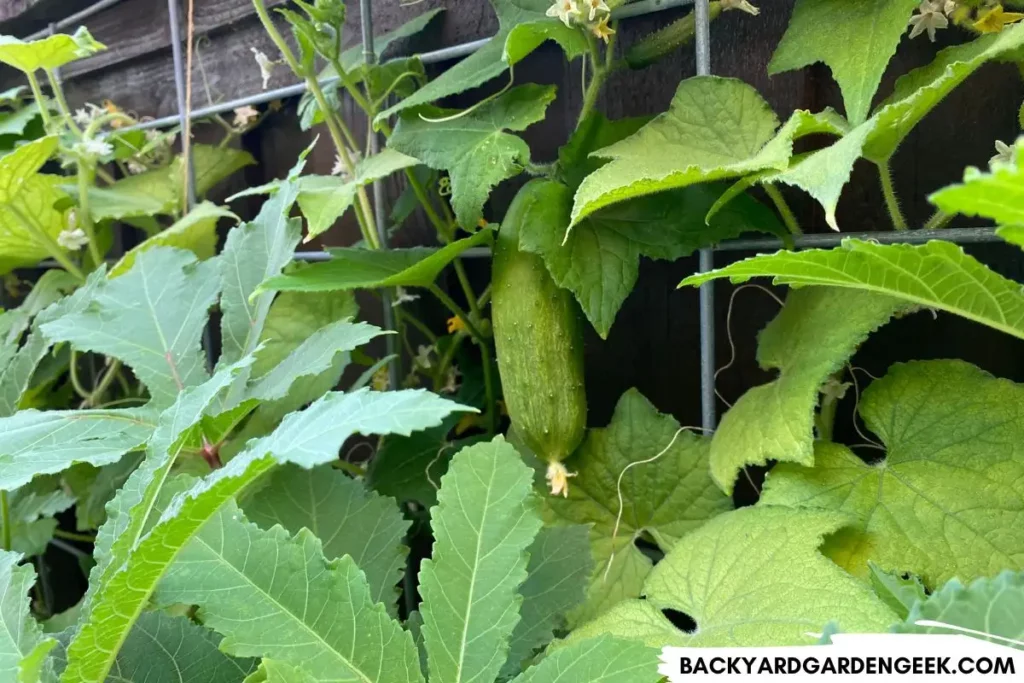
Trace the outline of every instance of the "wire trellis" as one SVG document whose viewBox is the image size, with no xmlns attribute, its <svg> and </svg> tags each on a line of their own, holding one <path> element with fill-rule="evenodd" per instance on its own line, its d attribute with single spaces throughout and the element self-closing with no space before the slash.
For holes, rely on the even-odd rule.
<svg viewBox="0 0 1024 683">
<path fill-rule="evenodd" d="M 183 57 L 179 0 L 167 0 L 178 109 L 176 114 L 145 122 L 125 130 L 161 128 L 179 124 L 184 131 L 186 121 L 205 118 L 249 105 L 256 105 L 300 95 L 307 90 L 304 83 L 261 92 L 188 112 L 185 106 L 186 75 Z M 802 234 L 791 241 L 796 248 L 826 248 L 838 246 L 844 239 L 851 238 L 887 243 L 903 243 L 920 244 L 936 238 L 961 244 L 999 242 L 994 228 L 964 228 L 958 229 L 857 233 Z M 714 384 L 716 331 L 713 282 L 702 285 L 699 291 L 700 329 L 701 403 L 702 427 L 712 431 L 716 424 L 716 400 Z M 668 9 L 694 5 L 696 23 L 695 42 L 697 75 L 711 75 L 709 0 L 641 0 L 617 8 L 613 13 L 614 18 L 623 19 L 647 15 Z M 778 238 L 731 239 L 699 251 L 699 271 L 706 272 L 713 269 L 715 252 L 760 251 L 781 248 L 785 244 Z M 118 4 L 123 0 L 102 0 L 26 38 L 30 40 L 41 38 L 81 23 L 93 16 Z M 489 42 L 490 37 L 419 54 L 419 59 L 425 64 L 435 64 L 460 59 L 473 53 Z M 375 62 L 372 10 L 372 0 L 359 0 L 362 46 L 367 63 Z M 381 181 L 373 183 L 375 214 L 385 215 L 385 198 Z M 330 258 L 326 252 L 299 252 L 294 257 L 307 261 L 321 261 Z M 393 330 L 393 312 L 385 295 L 384 300 L 385 327 Z M 470 249 L 462 254 L 463 258 L 489 257 L 488 249 Z M 194 173 L 190 173 L 189 207 L 195 202 Z M 397 386 L 397 364 L 391 363 L 392 385 Z M 338 82 L 337 78 L 321 80 L 322 85 L 329 87 Z M 394 335 L 389 335 L 389 354 L 394 353 Z M 374 152 L 379 148 L 379 138 L 374 138 Z M 381 234 L 381 241 L 384 245 L 386 235 Z M 385 229 L 382 220 L 378 228 Z"/>
</svg>

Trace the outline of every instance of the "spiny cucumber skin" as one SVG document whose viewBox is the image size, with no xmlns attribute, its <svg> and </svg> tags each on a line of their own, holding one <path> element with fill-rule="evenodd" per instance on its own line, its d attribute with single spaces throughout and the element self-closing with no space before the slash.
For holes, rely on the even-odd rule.
<svg viewBox="0 0 1024 683">
<path fill-rule="evenodd" d="M 571 293 L 556 286 L 541 257 L 519 249 L 519 225 L 528 215 L 533 194 L 544 180 L 535 180 L 525 186 L 514 200 L 499 231 L 495 247 L 492 281 L 492 321 L 499 368 L 506 406 L 516 433 L 537 456 L 548 462 L 560 462 L 570 455 L 583 439 L 586 427 L 586 403 L 581 319 Z"/>
</svg>

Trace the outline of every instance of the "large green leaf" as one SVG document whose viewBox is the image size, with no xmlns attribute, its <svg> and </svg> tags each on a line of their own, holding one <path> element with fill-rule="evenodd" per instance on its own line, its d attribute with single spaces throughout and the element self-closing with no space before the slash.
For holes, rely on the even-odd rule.
<svg viewBox="0 0 1024 683">
<path fill-rule="evenodd" d="M 663 678 L 658 672 L 658 650 L 640 643 L 624 639 L 602 636 L 571 644 L 555 651 L 515 679 L 515 683 L 653 683 Z"/>
<path fill-rule="evenodd" d="M 381 251 L 356 248 L 338 248 L 330 250 L 332 258 L 328 261 L 314 264 L 293 273 L 269 278 L 256 289 L 261 293 L 277 291 L 315 292 L 392 287 L 430 287 L 444 268 L 468 249 L 489 242 L 493 232 L 486 228 L 469 237 L 457 240 L 439 249 L 422 247 Z"/>
<path fill-rule="evenodd" d="M 348 209 L 352 204 L 360 187 L 368 185 L 397 171 L 418 165 L 419 161 L 394 149 L 388 148 L 376 155 L 366 158 L 357 164 L 354 179 L 347 181 L 335 176 L 302 176 L 298 182 L 298 204 L 308 222 L 307 241 L 328 230 Z"/>
<path fill-rule="evenodd" d="M 87 463 L 98 466 L 118 461 L 126 452 L 141 448 L 150 437 L 156 425 L 156 414 L 150 409 L 124 409 L 119 410 L 45 411 L 25 410 L 0 420 L 0 490 L 13 490 L 29 482 L 34 475 L 62 472 L 76 463 Z"/>
<path fill-rule="evenodd" d="M 527 550 L 542 525 L 531 501 L 532 470 L 522 463 L 515 450 L 500 436 L 489 442 L 466 448 L 456 455 L 441 482 L 437 505 L 431 511 L 431 527 L 435 540 L 431 559 L 423 560 L 419 575 L 419 590 L 422 597 L 423 635 L 431 679 L 453 683 L 491 683 L 505 663 L 509 652 L 508 640 L 519 621 L 520 600 L 516 591 L 527 577 Z"/>
<path fill-rule="evenodd" d="M 967 168 L 962 184 L 949 186 L 931 195 L 928 199 L 946 214 L 959 214 L 988 218 L 1000 224 L 1024 224 L 1024 143 L 1018 143 L 1014 163 L 995 164 L 990 173 L 985 173 L 976 168 Z"/>
<path fill-rule="evenodd" d="M 926 599 L 921 599 L 911 610 L 904 623 L 897 624 L 892 630 L 898 633 L 924 633 L 947 634 L 956 633 L 956 630 L 929 625 L 917 625 L 918 621 L 937 622 L 973 631 L 970 635 L 1002 645 L 1008 645 L 1007 640 L 1017 641 L 1012 647 L 1024 649 L 1020 644 L 1024 637 L 1024 573 L 1005 571 L 994 578 L 980 578 L 965 586 L 958 579 L 953 579 Z M 996 638 L 986 638 L 979 634 L 990 634 Z"/>
<path fill-rule="evenodd" d="M 1024 225 L 1014 225 L 1010 226 L 1005 226 L 998 229 L 997 234 L 1003 239 L 1009 243 L 1024 248 Z"/>
<path fill-rule="evenodd" d="M 873 563 L 869 561 L 869 581 L 876 595 L 891 608 L 900 619 L 905 619 L 918 601 L 926 600 L 926 591 L 919 578 L 912 575 L 905 576 L 883 570 Z"/>
<path fill-rule="evenodd" d="M 203 525 L 219 513 L 227 503 L 246 491 L 278 462 L 289 462 L 309 468 L 334 460 L 342 443 L 353 434 L 405 433 L 437 424 L 443 417 L 460 407 L 425 391 L 402 391 L 383 393 L 363 391 L 350 394 L 330 393 L 302 412 L 290 415 L 272 435 L 251 442 L 247 450 L 174 499 L 151 530 L 136 542 L 148 514 L 138 514 L 139 509 L 151 510 L 173 454 L 160 458 L 155 453 L 171 451 L 169 445 L 157 451 L 130 477 L 120 495 L 107 508 L 130 510 L 129 514 L 110 518 L 105 526 L 113 537 L 111 556 L 93 572 L 101 577 L 91 611 L 68 650 L 68 666 L 62 678 L 63 683 L 88 683 L 103 678 L 112 667 L 115 655 L 170 565 Z M 188 411 L 169 411 L 171 417 L 183 412 L 187 414 L 173 423 L 177 425 L 197 417 Z M 214 380 L 195 391 L 200 391 L 236 367 L 230 366 L 218 372 Z M 341 559 L 349 575 L 359 571 L 353 564 Z M 124 497 L 140 501 L 130 507 L 117 499 Z M 260 637 L 270 632 L 259 625 Z M 380 618 L 387 618 L 381 605 Z"/>
<path fill-rule="evenodd" d="M 493 187 L 504 180 L 518 175 L 530 160 L 530 147 L 520 138 L 504 131 L 521 131 L 543 119 L 548 106 L 555 98 L 555 87 L 527 84 L 513 89 L 473 110 L 463 114 L 433 107 L 423 107 L 402 115 L 389 141 L 389 147 L 419 159 L 431 168 L 447 171 L 451 181 L 451 203 L 460 224 L 466 229 L 474 229 L 483 217 L 483 208 Z"/>
<path fill-rule="evenodd" d="M 205 356 L 200 343 L 209 308 L 216 302 L 220 287 L 215 259 L 199 263 L 191 252 L 165 247 L 148 250 L 138 255 L 131 270 L 118 278 L 99 282 L 88 309 L 60 317 L 42 326 L 43 331 L 53 342 L 69 342 L 80 350 L 101 353 L 122 360 L 147 387 L 155 405 L 169 406 L 183 388 L 198 385 L 208 379 Z"/>
<path fill-rule="evenodd" d="M 617 204 L 591 215 L 575 226 L 567 237 L 573 193 L 566 186 L 548 181 L 535 189 L 520 228 L 520 248 L 543 257 L 556 284 L 573 292 L 591 323 L 602 338 L 607 337 L 616 315 L 637 281 L 641 255 L 656 259 L 678 260 L 698 249 L 751 230 L 778 231 L 784 229 L 771 211 L 750 197 L 739 197 L 717 213 L 708 224 L 704 218 L 724 189 L 717 185 L 697 186 L 670 191 Z"/>
<path fill-rule="evenodd" d="M 769 65 L 769 73 L 774 74 L 807 66 L 816 62 L 823 62 L 829 66 L 842 91 L 848 117 L 855 126 L 866 119 L 883 74 L 905 31 L 912 12 L 919 5 L 919 0 L 798 0 L 789 25 Z"/>
<path fill-rule="evenodd" d="M 30 557 L 43 554 L 57 526 L 56 515 L 74 505 L 75 499 L 59 487 L 59 482 L 52 478 L 36 479 L 36 480 L 9 495 L 9 512 L 7 518 L 10 522 L 11 549 Z M 0 530 L 4 524 L 0 522 Z"/>
<path fill-rule="evenodd" d="M 752 86 L 735 79 L 715 77 L 698 77 L 683 81 L 677 89 L 668 111 L 658 116 L 633 135 L 594 154 L 612 161 L 587 177 L 577 190 L 572 215 L 573 225 L 601 208 L 624 200 L 708 181 L 738 177 L 762 171 L 787 169 L 793 153 L 793 139 L 814 133 L 842 134 L 846 129 L 845 122 L 828 110 L 820 114 L 797 111 L 780 129 L 778 119 L 768 104 Z"/>
<path fill-rule="evenodd" d="M 18 185 L 18 192 L 9 203 L 0 206 L 0 273 L 6 273 L 17 268 L 31 266 L 52 255 L 49 250 L 35 234 L 41 231 L 55 240 L 68 225 L 68 219 L 65 211 L 55 208 L 69 198 L 59 188 L 64 181 L 62 177 L 35 173 Z"/>
<path fill-rule="evenodd" d="M 57 136 L 48 136 L 24 145 L 9 154 L 0 157 L 0 204 L 8 204 L 17 196 L 25 182 L 36 173 L 57 150 L 58 140 Z"/>
<path fill-rule="evenodd" d="M 572 633 L 573 641 L 603 633 L 638 639 L 658 648 L 667 645 L 703 647 L 814 645 L 823 623 L 834 622 L 845 632 L 881 632 L 896 620 L 894 613 L 874 595 L 868 586 L 841 570 L 817 551 L 824 537 L 841 529 L 847 520 L 840 514 L 826 511 L 795 510 L 760 505 L 723 514 L 682 539 L 654 569 L 643 587 L 647 599 L 623 602 L 602 617 Z M 662 613 L 666 608 L 689 615 L 698 626 L 691 634 L 679 631 Z"/>
<path fill-rule="evenodd" d="M 529 560 L 526 579 L 519 591 L 523 599 L 520 610 L 520 620 L 510 636 L 508 658 L 502 670 L 502 678 L 518 674 L 536 651 L 546 646 L 553 639 L 555 631 L 565 628 L 566 614 L 585 600 L 587 583 L 593 568 L 587 526 L 575 525 L 542 528 L 528 550 Z"/>
<path fill-rule="evenodd" d="M 273 300 L 273 294 L 256 294 L 258 285 L 269 277 L 276 276 L 291 259 L 301 235 L 301 219 L 289 219 L 289 212 L 295 200 L 296 189 L 290 178 L 282 186 L 275 195 L 264 203 L 256 219 L 235 228 L 229 233 L 220 258 L 220 278 L 223 290 L 221 301 L 222 318 L 221 323 L 222 351 L 220 363 L 230 363 L 254 351 L 261 337 L 264 325 Z"/>
<path fill-rule="evenodd" d="M 895 366 L 884 379 L 872 383 L 861 400 L 860 411 L 865 423 L 887 446 L 887 456 L 880 464 L 867 464 L 847 448 L 833 444 L 819 444 L 813 470 L 786 465 L 771 471 L 762 499 L 769 504 L 835 510 L 848 514 L 858 522 L 827 543 L 828 554 L 851 572 L 865 575 L 869 559 L 883 569 L 920 575 L 927 585 L 936 586 L 953 577 L 971 580 L 1006 568 L 1024 568 L 1024 531 L 1013 521 L 1024 512 L 1024 459 L 1014 446 L 1024 440 L 1024 418 L 1020 410 L 1024 387 L 1001 380 L 961 361 L 930 361 Z"/>
<path fill-rule="evenodd" d="M 197 206 L 184 217 L 168 228 L 147 239 L 126 253 L 110 271 L 110 277 L 115 277 L 124 273 L 131 269 L 139 253 L 159 246 L 180 248 L 191 251 L 201 260 L 211 258 L 216 254 L 217 236 L 216 231 L 218 220 L 222 218 L 239 219 L 234 213 L 209 202 L 203 202 Z"/>
<path fill-rule="evenodd" d="M 554 521 L 591 525 L 591 546 L 595 563 L 586 604 L 572 615 L 574 623 L 592 618 L 624 599 L 637 597 L 653 563 L 634 543 L 639 537 L 654 541 L 664 552 L 670 551 L 678 539 L 731 508 L 731 501 L 716 488 L 708 473 L 708 440 L 683 431 L 673 417 L 660 413 L 636 389 L 624 393 L 607 428 L 591 429 L 583 443 L 565 465 L 578 475 L 570 481 L 568 498 L 546 497 L 546 506 Z M 621 519 L 618 501 L 622 501 Z"/>
<path fill-rule="evenodd" d="M 229 504 L 187 545 L 160 585 L 155 598 L 158 604 L 196 604 L 204 623 L 225 636 L 220 648 L 235 656 L 264 656 L 304 668 L 317 681 L 405 682 L 421 681 L 417 654 L 410 635 L 385 613 L 384 605 L 374 604 L 368 584 L 350 556 L 328 561 L 318 538 L 303 528 L 293 539 L 281 526 L 265 531 L 239 518 L 238 509 Z"/>
<path fill-rule="evenodd" d="M 842 368 L 867 336 L 908 306 L 900 300 L 866 291 L 849 291 L 827 287 L 792 290 L 782 311 L 760 334 L 757 355 L 761 368 L 778 371 L 778 377 L 771 382 L 749 389 L 724 416 L 712 439 L 710 453 L 712 477 L 727 494 L 731 494 L 738 474 L 748 465 L 764 465 L 772 461 L 793 462 L 809 466 L 814 464 L 814 414 L 819 401 L 819 390 L 831 374 Z"/>
<path fill-rule="evenodd" d="M 56 645 L 56 640 L 45 638 L 39 625 L 31 614 L 29 592 L 35 581 L 35 573 L 31 567 L 19 565 L 22 558 L 19 553 L 0 551 L 0 623 L 3 627 L 0 631 L 0 677 L 13 683 L 36 683 L 39 679 L 47 653 Z"/>
<path fill-rule="evenodd" d="M 220 640 L 214 633 L 195 624 L 183 616 L 174 617 L 162 612 L 151 612 L 141 615 L 125 642 L 107 679 L 109 683 L 131 683 L 137 681 L 148 683 L 239 683 L 257 667 L 257 661 L 250 659 L 237 659 L 224 654 L 218 647 Z"/>
<path fill-rule="evenodd" d="M 85 27 L 80 27 L 73 35 L 55 34 L 39 40 L 26 42 L 11 36 L 0 36 L 0 62 L 27 73 L 31 73 L 41 69 L 57 69 L 73 61 L 87 57 L 106 49 L 104 45 L 96 41 Z"/>
<path fill-rule="evenodd" d="M 755 277 L 772 277 L 774 283 L 796 286 L 823 285 L 875 292 L 927 307 L 947 311 L 1024 339 L 1024 293 L 1018 284 L 999 275 L 967 254 L 955 244 L 943 241 L 933 241 L 917 246 L 903 244 L 885 245 L 846 238 L 840 247 L 830 250 L 783 251 L 754 257 L 708 273 L 694 275 L 683 280 L 682 285 L 696 286 L 717 278 L 729 278 L 734 282 L 744 282 Z"/>
<path fill-rule="evenodd" d="M 384 604 L 393 617 L 397 612 L 397 589 L 408 552 L 404 545 L 404 539 L 410 525 L 403 517 L 395 501 L 370 491 L 362 484 L 328 465 L 308 470 L 292 465 L 276 470 L 268 479 L 267 485 L 244 503 L 243 508 L 247 517 L 266 530 L 278 523 L 294 535 L 305 527 L 323 542 L 323 554 L 330 560 L 348 555 L 366 576 L 371 602 Z"/>
<path fill-rule="evenodd" d="M 498 17 L 499 29 L 496 35 L 478 51 L 454 65 L 415 93 L 378 115 L 376 122 L 384 120 L 407 108 L 430 103 L 479 86 L 500 75 L 523 59 L 547 40 L 555 40 L 571 60 L 587 51 L 587 41 L 579 29 L 567 27 L 555 19 L 547 17 L 545 13 L 551 4 L 548 0 L 490 0 Z"/>
<path fill-rule="evenodd" d="M 153 216 L 172 213 L 178 208 L 176 199 L 169 193 L 157 195 L 138 192 L 138 185 L 126 179 L 115 183 L 107 187 L 96 187 L 88 189 L 89 213 L 94 222 L 109 220 L 121 221 L 126 219 Z M 65 184 L 64 189 L 70 192 L 72 186 Z"/>
</svg>

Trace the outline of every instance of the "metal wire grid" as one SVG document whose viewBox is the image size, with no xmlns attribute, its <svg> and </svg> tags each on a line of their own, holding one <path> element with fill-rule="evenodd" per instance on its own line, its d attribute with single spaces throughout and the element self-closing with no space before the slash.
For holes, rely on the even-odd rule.
<svg viewBox="0 0 1024 683">
<path fill-rule="evenodd" d="M 177 114 L 136 125 L 131 129 L 150 129 L 185 124 L 187 118 L 200 119 L 227 112 L 246 105 L 255 105 L 300 95 L 307 89 L 304 83 L 259 93 L 187 112 L 185 105 L 185 67 L 181 49 L 182 41 L 179 0 L 168 0 L 168 8 L 178 108 Z M 960 229 L 857 233 L 812 234 L 796 237 L 793 241 L 796 248 L 827 248 L 837 246 L 846 238 L 867 239 L 883 243 L 904 243 L 919 244 L 935 238 L 962 244 L 1000 242 L 994 228 L 964 228 Z M 703 429 L 714 430 L 717 421 L 714 386 L 716 333 L 713 283 L 708 282 L 699 289 L 701 386 L 701 412 Z M 709 0 L 641 0 L 618 8 L 612 15 L 619 19 L 646 15 L 668 9 L 693 5 L 696 22 L 695 43 L 697 75 L 711 75 Z M 706 272 L 714 269 L 714 254 L 718 252 L 741 251 L 760 251 L 782 247 L 782 241 L 776 238 L 730 240 L 699 251 L 699 272 Z M 27 39 L 38 39 L 76 25 L 122 0 L 101 0 L 96 3 L 55 23 Z M 475 52 L 491 39 L 482 39 L 420 54 L 419 58 L 425 64 L 439 63 L 463 58 Z M 375 61 L 371 0 L 360 0 L 362 46 L 367 64 Z M 375 181 L 373 188 L 376 215 L 384 215 L 385 203 L 382 184 Z M 330 256 L 323 252 L 298 252 L 295 257 L 307 261 L 325 261 Z M 385 296 L 384 303 L 385 326 L 393 329 L 392 310 Z M 470 249 L 462 257 L 486 257 L 490 252 L 485 249 Z M 189 207 L 195 202 L 194 174 L 190 174 Z M 339 79 L 334 78 L 321 81 L 324 86 L 334 85 Z M 374 138 L 374 151 L 379 147 L 379 138 Z M 396 342 L 391 334 L 388 341 L 392 345 Z M 392 377 L 393 385 L 397 386 L 396 378 Z M 381 234 L 382 245 L 387 243 Z M 378 228 L 385 229 L 382 221 Z"/>
</svg>

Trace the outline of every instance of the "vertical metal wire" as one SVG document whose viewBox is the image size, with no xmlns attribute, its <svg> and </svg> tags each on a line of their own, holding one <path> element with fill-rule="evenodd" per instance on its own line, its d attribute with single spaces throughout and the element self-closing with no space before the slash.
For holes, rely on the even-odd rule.
<svg viewBox="0 0 1024 683">
<path fill-rule="evenodd" d="M 372 0 L 360 0 L 360 18 L 362 42 L 365 64 L 370 65 L 376 64 L 376 56 L 373 31 Z M 375 221 L 381 248 L 387 249 L 387 230 L 385 189 L 381 180 L 375 180 L 372 185 L 374 204 Z M 396 356 L 389 365 L 389 381 L 391 389 L 399 389 L 401 379 L 401 370 L 399 341 L 395 335 L 386 335 L 387 354 Z M 388 290 L 380 290 L 383 308 L 383 324 L 385 329 L 391 331 L 396 329 L 394 310 L 392 306 L 392 298 Z M 370 141 L 370 155 L 377 155 L 380 150 L 380 135 L 372 130 L 373 122 L 368 119 L 367 126 L 371 128 L 369 133 Z"/>
<path fill-rule="evenodd" d="M 715 308 L 713 282 L 708 282 L 701 286 L 699 292 L 700 323 L 701 375 L 701 403 L 702 425 L 705 430 L 711 430 L 716 427 L 715 369 Z M 696 71 L 699 76 L 711 75 L 709 0 L 696 0 L 694 8 L 695 15 Z M 707 272 L 714 268 L 714 253 L 711 248 L 699 250 L 699 272 Z"/>
<path fill-rule="evenodd" d="M 184 62 L 182 52 L 182 37 L 180 11 L 177 0 L 168 0 L 168 6 L 172 53 L 177 101 L 178 114 L 182 136 L 186 135 L 188 128 L 188 115 L 186 103 L 186 78 Z M 196 204 L 195 176 L 192 156 L 190 152 L 192 146 L 187 144 L 183 136 L 182 143 L 183 151 L 186 157 L 184 161 L 188 168 L 187 203 L 187 209 L 191 210 Z"/>
</svg>

